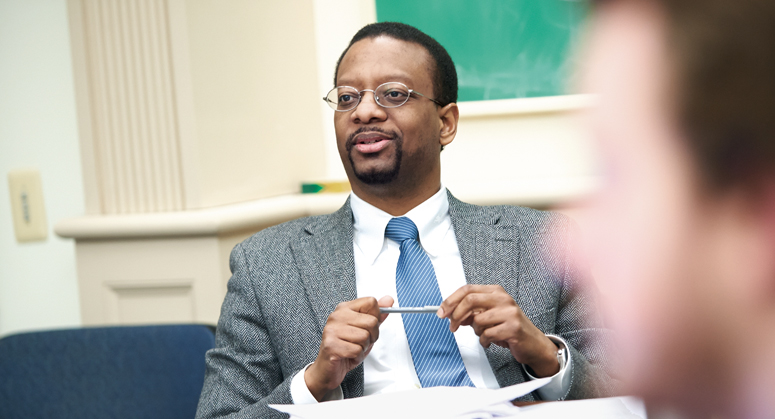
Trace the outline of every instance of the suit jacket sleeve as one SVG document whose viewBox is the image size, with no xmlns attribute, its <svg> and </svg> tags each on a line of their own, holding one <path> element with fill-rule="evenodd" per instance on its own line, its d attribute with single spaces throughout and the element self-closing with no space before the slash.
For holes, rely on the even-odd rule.
<svg viewBox="0 0 775 419">
<path fill-rule="evenodd" d="M 570 383 L 564 399 L 614 396 L 618 385 L 611 372 L 615 369 L 611 341 L 611 332 L 605 328 L 597 312 L 593 282 L 586 277 L 587 271 L 576 264 L 573 257 L 578 235 L 574 224 L 565 215 L 515 206 L 479 206 L 463 203 L 449 193 L 450 213 L 468 284 L 500 284 L 514 299 L 533 324 L 544 333 L 558 335 L 568 342 L 573 364 Z M 492 345 L 484 350 L 498 382 L 502 387 L 527 381 L 529 377 L 507 348 Z M 527 401 L 541 398 L 534 392 L 517 399 Z"/>
<path fill-rule="evenodd" d="M 559 297 L 554 333 L 564 338 L 569 343 L 573 364 L 570 385 L 564 399 L 582 399 L 617 395 L 618 381 L 614 377 L 615 363 L 611 331 L 605 328 L 597 310 L 596 297 L 596 289 L 589 278 L 587 270 L 579 266 L 574 257 L 578 235 L 575 225 L 561 216 L 561 221 L 557 227 L 565 245 L 558 249 L 562 253 L 557 256 L 557 260 L 562 261 L 558 265 L 562 288 Z"/>
<path fill-rule="evenodd" d="M 282 418 L 287 416 L 268 407 L 267 404 L 293 404 L 289 388 L 293 374 L 284 374 L 273 348 L 266 322 L 260 308 L 243 243 L 232 250 L 230 261 L 232 273 L 217 329 L 216 348 L 209 351 L 206 356 L 206 376 L 197 412 L 196 418 L 264 418 L 275 417 Z"/>
</svg>

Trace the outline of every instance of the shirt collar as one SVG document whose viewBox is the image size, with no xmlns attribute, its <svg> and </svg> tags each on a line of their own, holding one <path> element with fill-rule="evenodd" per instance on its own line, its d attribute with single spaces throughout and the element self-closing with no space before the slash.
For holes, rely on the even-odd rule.
<svg viewBox="0 0 775 419">
<path fill-rule="evenodd" d="M 451 226 L 451 221 L 448 213 L 449 205 L 446 188 L 442 185 L 439 191 L 431 197 L 404 215 L 413 221 L 418 229 L 421 244 L 423 248 L 429 255 L 434 256 L 441 250 L 443 240 Z M 354 237 L 355 245 L 359 247 L 369 263 L 373 263 L 387 245 L 387 241 L 384 236 L 386 226 L 393 216 L 375 207 L 359 198 L 355 193 L 351 193 L 350 203 L 354 219 Z"/>
</svg>

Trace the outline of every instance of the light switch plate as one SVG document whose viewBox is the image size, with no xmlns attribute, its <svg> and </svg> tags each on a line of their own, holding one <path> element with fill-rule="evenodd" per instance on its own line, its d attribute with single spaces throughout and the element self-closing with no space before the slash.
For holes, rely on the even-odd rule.
<svg viewBox="0 0 775 419">
<path fill-rule="evenodd" d="M 43 198 L 40 171 L 33 169 L 13 170 L 8 173 L 8 177 L 15 234 L 18 242 L 25 242 L 43 240 L 47 238 L 48 229 Z"/>
</svg>

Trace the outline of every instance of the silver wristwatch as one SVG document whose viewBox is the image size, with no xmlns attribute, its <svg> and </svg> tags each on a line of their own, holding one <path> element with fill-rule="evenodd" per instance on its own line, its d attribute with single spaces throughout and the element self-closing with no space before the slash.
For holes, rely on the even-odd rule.
<svg viewBox="0 0 775 419">
<path fill-rule="evenodd" d="M 556 355 L 560 367 L 560 371 L 561 371 L 565 368 L 566 364 L 566 349 L 563 347 L 558 348 Z"/>
</svg>

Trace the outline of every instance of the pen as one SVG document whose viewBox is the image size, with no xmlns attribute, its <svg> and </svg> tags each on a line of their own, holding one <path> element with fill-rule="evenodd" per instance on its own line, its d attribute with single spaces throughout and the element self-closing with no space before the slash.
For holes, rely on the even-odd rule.
<svg viewBox="0 0 775 419">
<path fill-rule="evenodd" d="M 424 306 L 422 307 L 381 307 L 380 310 L 381 313 L 435 313 L 439 310 L 440 306 Z"/>
</svg>

